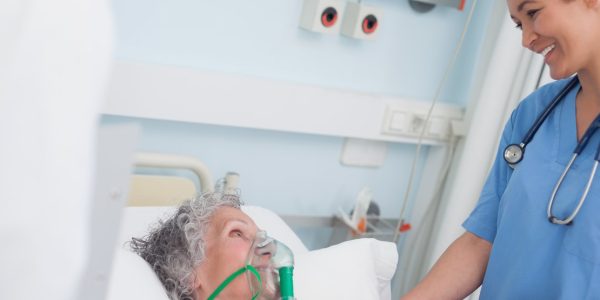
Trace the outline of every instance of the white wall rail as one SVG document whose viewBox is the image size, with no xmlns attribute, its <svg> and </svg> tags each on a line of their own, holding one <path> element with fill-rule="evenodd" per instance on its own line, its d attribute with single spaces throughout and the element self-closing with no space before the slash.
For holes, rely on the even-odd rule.
<svg viewBox="0 0 600 300">
<path fill-rule="evenodd" d="M 117 61 L 114 70 L 108 94 L 107 105 L 104 110 L 106 114 L 199 123 L 345 137 L 394 142 L 417 143 L 420 126 L 428 126 L 423 143 L 431 145 L 443 144 L 448 138 L 452 121 L 463 120 L 463 109 L 457 106 L 440 103 L 436 105 L 431 122 L 426 125 L 424 117 L 430 106 L 430 101 L 411 100 L 269 80 L 260 78 L 163 65 Z"/>
</svg>

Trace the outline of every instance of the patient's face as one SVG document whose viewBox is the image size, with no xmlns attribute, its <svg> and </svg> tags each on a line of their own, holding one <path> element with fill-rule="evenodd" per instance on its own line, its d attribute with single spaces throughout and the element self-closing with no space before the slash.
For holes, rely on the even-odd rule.
<svg viewBox="0 0 600 300">
<path fill-rule="evenodd" d="M 198 299 L 205 299 L 230 275 L 245 265 L 247 256 L 258 229 L 253 220 L 239 209 L 230 207 L 222 207 L 217 210 L 212 218 L 210 227 L 207 230 L 205 237 L 205 258 L 201 265 L 196 269 L 196 288 Z M 248 287 L 248 282 L 245 275 L 240 275 L 233 280 L 219 295 L 216 299 L 251 299 L 251 293 Z"/>
</svg>

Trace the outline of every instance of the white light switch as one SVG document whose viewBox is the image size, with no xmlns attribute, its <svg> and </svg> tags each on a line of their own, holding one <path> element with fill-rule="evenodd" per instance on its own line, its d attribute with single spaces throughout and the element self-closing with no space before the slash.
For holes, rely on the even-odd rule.
<svg viewBox="0 0 600 300">
<path fill-rule="evenodd" d="M 344 143 L 341 156 L 341 163 L 345 165 L 365 167 L 378 167 L 384 164 L 387 151 L 387 143 L 385 142 L 368 140 L 349 138 L 347 138 Z"/>
<path fill-rule="evenodd" d="M 407 127 L 412 123 L 414 116 L 411 114 L 403 112 L 397 112 L 392 115 L 391 120 L 389 125 L 391 130 L 396 130 L 402 132 L 402 131 L 406 131 Z"/>
<path fill-rule="evenodd" d="M 427 130 L 428 134 L 440 137 L 442 137 L 442 138 L 447 136 L 449 132 L 449 123 L 446 119 L 438 118 L 435 117 L 430 119 L 429 125 Z"/>
<path fill-rule="evenodd" d="M 430 108 L 425 104 L 420 107 L 415 105 L 411 106 L 403 105 L 388 105 L 385 112 L 382 129 L 382 133 L 397 136 L 412 138 L 418 138 L 423 132 L 423 138 L 441 141 L 447 141 L 454 132 L 451 128 L 452 122 L 459 121 L 464 117 L 462 110 L 440 107 L 433 110 L 429 118 L 427 116 Z"/>
</svg>

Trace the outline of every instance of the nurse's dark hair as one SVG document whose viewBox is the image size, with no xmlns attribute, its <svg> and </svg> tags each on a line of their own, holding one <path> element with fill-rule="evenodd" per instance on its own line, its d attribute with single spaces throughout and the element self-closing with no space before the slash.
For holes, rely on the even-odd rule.
<svg viewBox="0 0 600 300">
<path fill-rule="evenodd" d="M 206 193 L 195 198 L 184 202 L 179 206 L 173 215 L 155 225 L 145 237 L 131 239 L 130 244 L 131 249 L 142 257 L 145 261 L 149 263 L 163 285 L 170 299 L 175 300 L 196 300 L 194 294 L 195 270 L 205 257 L 204 236 L 214 214 L 217 209 L 225 206 L 239 208 L 241 203 L 238 195 L 215 193 Z"/>
</svg>

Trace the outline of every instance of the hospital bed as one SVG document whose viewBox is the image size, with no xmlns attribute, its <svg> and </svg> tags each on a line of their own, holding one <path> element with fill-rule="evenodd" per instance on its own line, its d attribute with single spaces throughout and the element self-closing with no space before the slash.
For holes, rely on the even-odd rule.
<svg viewBox="0 0 600 300">
<path fill-rule="evenodd" d="M 370 238 L 356 239 L 316 250 L 309 251 L 299 237 L 281 217 L 266 208 L 246 205 L 241 209 L 254 220 L 258 227 L 265 230 L 272 236 L 289 246 L 295 257 L 294 285 L 296 298 L 300 300 L 337 299 L 360 300 L 391 299 L 390 281 L 395 272 L 398 258 L 395 244 Z M 128 206 L 124 208 L 108 293 L 108 300 L 135 299 L 168 300 L 160 282 L 146 262 L 128 249 L 127 243 L 131 238 L 145 236 L 149 227 L 172 212 L 177 203 L 203 192 L 213 191 L 214 187 L 211 174 L 202 162 L 194 158 L 153 153 L 141 153 L 136 156 L 135 163 L 137 167 L 166 169 L 183 169 L 191 171 L 197 178 L 200 188 L 199 192 L 193 179 L 183 176 L 136 174 L 132 175 Z M 229 173 L 230 179 L 217 184 L 229 184 L 237 178 Z M 235 189 L 235 184 L 224 188 Z"/>
</svg>

